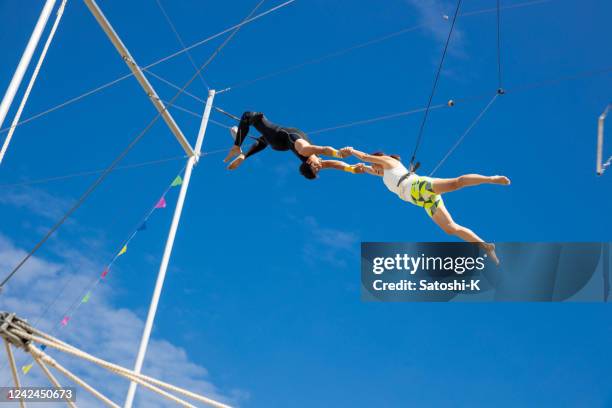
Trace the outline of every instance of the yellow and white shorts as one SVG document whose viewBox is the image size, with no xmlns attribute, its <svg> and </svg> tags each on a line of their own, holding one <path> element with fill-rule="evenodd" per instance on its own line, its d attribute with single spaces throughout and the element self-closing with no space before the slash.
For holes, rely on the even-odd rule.
<svg viewBox="0 0 612 408">
<path fill-rule="evenodd" d="M 429 216 L 433 217 L 439 207 L 444 205 L 442 197 L 434 192 L 433 187 L 433 179 L 429 177 L 415 175 L 411 179 L 410 186 L 405 186 L 411 190 L 405 192 L 411 196 L 409 201 L 418 206 L 423 207 Z"/>
</svg>

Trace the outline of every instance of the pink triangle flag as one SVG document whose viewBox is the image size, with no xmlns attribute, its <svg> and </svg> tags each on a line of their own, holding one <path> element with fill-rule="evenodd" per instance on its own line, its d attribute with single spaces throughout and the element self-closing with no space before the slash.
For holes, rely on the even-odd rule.
<svg viewBox="0 0 612 408">
<path fill-rule="evenodd" d="M 156 209 L 166 208 L 166 201 L 164 196 L 161 197 L 161 198 L 155 206 L 155 210 Z"/>
<path fill-rule="evenodd" d="M 70 318 L 69 316 L 66 316 L 62 319 L 61 324 L 63 327 L 67 326 L 68 322 L 69 322 Z"/>
<path fill-rule="evenodd" d="M 104 279 L 107 276 L 109 272 L 109 268 L 107 266 L 102 272 L 100 277 L 102 278 L 100 279 Z"/>
</svg>

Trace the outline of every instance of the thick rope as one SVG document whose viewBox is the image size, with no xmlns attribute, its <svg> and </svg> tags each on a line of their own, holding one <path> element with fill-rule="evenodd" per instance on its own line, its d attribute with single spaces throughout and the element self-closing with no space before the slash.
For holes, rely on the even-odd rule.
<svg viewBox="0 0 612 408">
<path fill-rule="evenodd" d="M 238 24 L 232 26 L 176 52 L 158 60 L 141 68 L 143 71 L 158 65 L 185 53 L 194 48 L 198 47 L 215 39 L 225 34 L 259 19 L 291 4 L 297 0 L 289 0 L 250 18 Z M 77 102 L 87 97 L 97 93 L 133 76 L 133 72 L 122 76 L 73 98 L 59 104 L 44 111 L 34 115 L 16 124 L 14 127 L 20 126 Z M 0 133 L 8 132 L 12 126 L 0 130 Z"/>
<path fill-rule="evenodd" d="M 7 360 L 10 366 L 14 384 L 15 388 L 21 388 L 20 380 L 19 377 L 15 361 L 14 355 L 11 348 L 10 343 L 5 339 L 3 339 L 4 344 L 7 355 Z M 19 402 L 21 408 L 25 408 L 25 404 L 23 398 L 20 397 Z"/>
<path fill-rule="evenodd" d="M 134 376 L 120 372 L 116 370 L 109 370 L 112 372 L 123 377 L 140 385 L 170 400 L 175 403 L 184 407 L 191 408 L 197 408 L 195 405 L 191 404 L 184 400 L 175 396 L 164 390 L 138 378 Z"/>
<path fill-rule="evenodd" d="M 13 332 L 25 339 L 44 345 L 93 363 L 108 370 L 124 376 L 130 376 L 149 383 L 186 396 L 188 397 L 218 408 L 229 408 L 229 406 L 206 397 L 156 379 L 133 371 L 93 356 L 72 346 L 66 344 L 50 336 L 43 337 L 38 335 L 34 335 L 20 329 Z M 45 356 L 50 359 L 47 355 L 30 344 L 27 348 L 31 353 L 33 349 L 37 356 Z"/>
<path fill-rule="evenodd" d="M 462 0 L 458 0 L 452 22 L 444 48 L 441 59 L 439 63 L 434 82 L 423 118 L 419 130 L 414 150 L 411 157 L 410 164 L 410 168 L 412 168 L 416 159 L 416 155 L 422 141 L 425 125 L 427 121 L 432 101 L 436 91 L 439 79 L 453 32 L 459 12 Z"/>
<path fill-rule="evenodd" d="M 56 389 L 62 389 L 61 385 L 54 375 L 51 372 L 43 361 L 39 357 L 33 356 L 35 361 L 52 384 Z M 69 399 L 65 398 L 67 405 L 72 408 L 77 408 L 76 404 Z"/>
<path fill-rule="evenodd" d="M 8 134 L 0 151 L 0 163 L 2 162 L 14 134 L 16 127 L 20 120 L 21 116 L 35 83 L 49 48 L 52 42 L 64 12 L 67 0 L 63 0 L 57 11 L 55 20 L 40 55 L 27 87 L 25 91 L 15 116 L 11 125 Z"/>
<path fill-rule="evenodd" d="M 496 100 L 499 94 L 495 94 L 489 102 L 485 107 L 468 127 L 455 143 L 446 154 L 434 168 L 429 175 L 431 178 L 434 174 L 450 156 L 463 141 L 465 138 L 482 118 Z"/>
<path fill-rule="evenodd" d="M 103 394 L 76 375 L 45 353 L 39 350 L 30 344 L 27 347 L 27 351 L 33 356 L 35 360 L 39 359 L 43 362 L 54 368 L 75 383 L 83 388 L 106 405 L 112 408 L 120 408 L 120 406 L 116 404 Z"/>
</svg>

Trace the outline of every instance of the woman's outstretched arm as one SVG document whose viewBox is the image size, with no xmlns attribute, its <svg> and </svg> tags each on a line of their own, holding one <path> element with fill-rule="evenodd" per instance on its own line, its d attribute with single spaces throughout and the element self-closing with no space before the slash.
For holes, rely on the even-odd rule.
<svg viewBox="0 0 612 408">
<path fill-rule="evenodd" d="M 342 161 L 336 160 L 321 160 L 321 169 L 331 169 L 343 171 L 355 174 L 359 174 L 368 173 L 367 167 L 363 163 L 359 163 L 355 165 L 350 165 Z"/>
<path fill-rule="evenodd" d="M 355 149 L 351 147 L 346 147 L 341 149 L 341 152 L 346 152 L 365 162 L 379 164 L 384 166 L 390 164 L 387 158 L 383 156 L 377 156 L 371 155 Z"/>
<path fill-rule="evenodd" d="M 363 163 L 359 163 L 356 165 L 359 165 L 363 167 L 365 173 L 376 176 L 382 177 L 383 175 L 382 171 L 377 170 L 375 169 L 371 166 L 369 166 Z"/>
</svg>

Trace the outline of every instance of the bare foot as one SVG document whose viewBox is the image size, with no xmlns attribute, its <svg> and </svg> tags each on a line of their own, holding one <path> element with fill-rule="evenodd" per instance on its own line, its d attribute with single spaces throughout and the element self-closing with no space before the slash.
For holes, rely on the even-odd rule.
<svg viewBox="0 0 612 408">
<path fill-rule="evenodd" d="M 496 248 L 495 244 L 491 243 L 482 243 L 481 246 L 486 252 L 490 259 L 499 267 L 500 263 L 499 259 L 496 254 L 495 249 Z"/>
<path fill-rule="evenodd" d="M 244 154 L 241 154 L 237 157 L 231 162 L 227 168 L 230 170 L 234 170 L 236 169 L 244 162 L 245 158 Z"/>
<path fill-rule="evenodd" d="M 240 147 L 234 145 L 230 150 L 228 154 L 224 160 L 224 162 L 228 162 L 231 158 L 238 155 L 242 153 Z"/>
<path fill-rule="evenodd" d="M 511 183 L 510 179 L 508 177 L 502 176 L 492 176 L 491 179 L 492 183 L 495 184 L 506 185 L 510 185 Z"/>
</svg>

